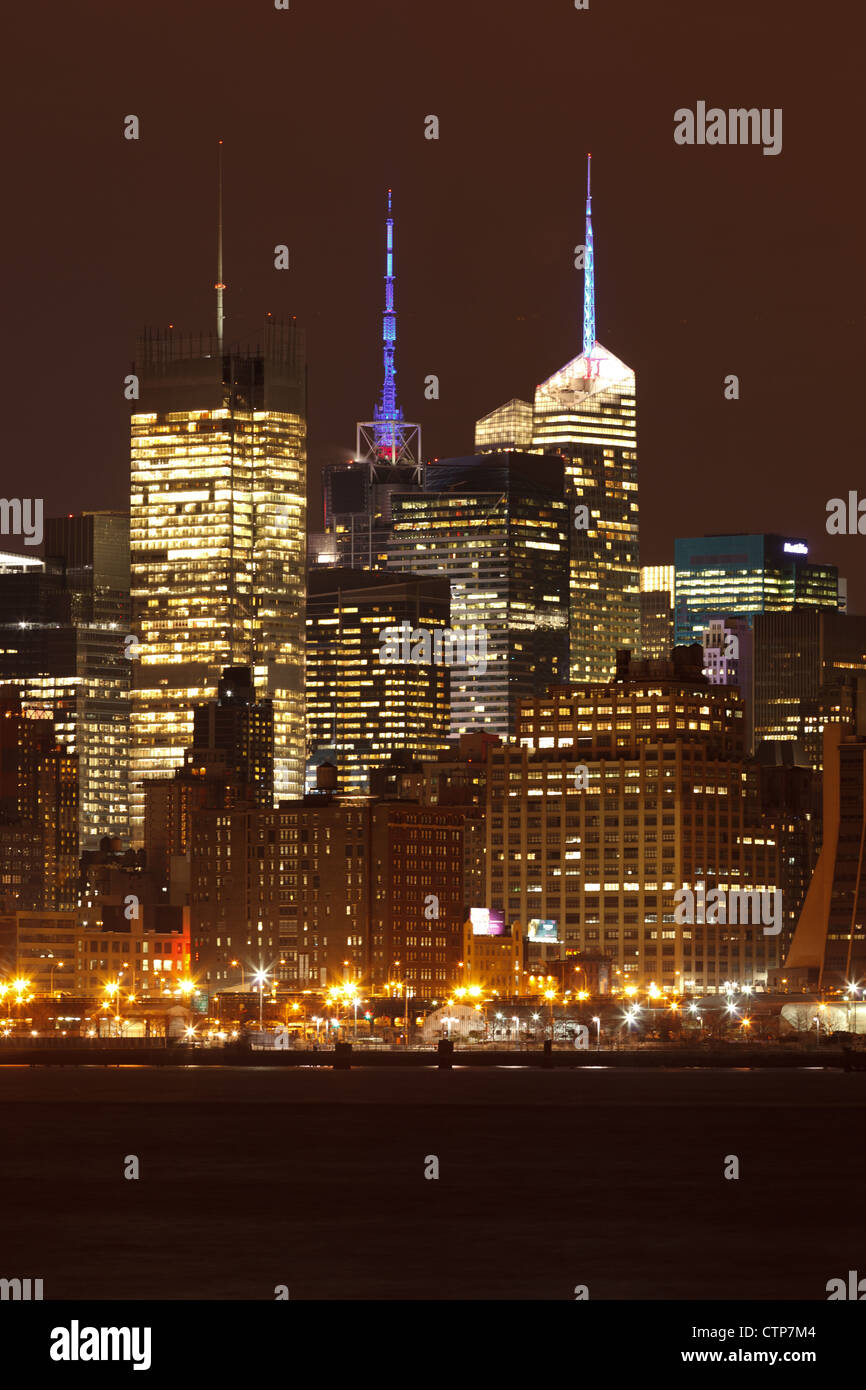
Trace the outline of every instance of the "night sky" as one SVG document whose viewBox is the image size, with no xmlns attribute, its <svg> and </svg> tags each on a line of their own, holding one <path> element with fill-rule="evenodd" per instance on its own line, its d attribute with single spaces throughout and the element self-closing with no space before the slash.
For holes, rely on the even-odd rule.
<svg viewBox="0 0 866 1390">
<path fill-rule="evenodd" d="M 777 531 L 809 538 L 813 557 L 837 563 L 850 582 L 852 610 L 866 610 L 866 538 L 825 534 L 826 500 L 866 486 L 862 434 L 863 263 L 862 20 L 854 5 L 828 0 L 592 0 L 584 13 L 569 0 L 399 0 L 293 0 L 287 13 L 268 0 L 157 0 L 69 5 L 52 1 L 6 12 L 5 119 L 5 496 L 44 496 L 46 514 L 128 504 L 128 412 L 121 387 L 144 324 L 197 332 L 214 325 L 216 140 L 224 139 L 226 339 L 254 343 L 263 315 L 296 316 L 308 331 L 311 526 L 319 526 L 318 469 L 353 450 L 356 419 L 369 419 L 380 388 L 384 194 L 393 185 L 397 226 L 398 395 L 407 419 L 421 420 L 427 457 L 471 452 L 474 419 L 535 385 L 581 350 L 582 276 L 573 266 L 573 247 L 583 240 L 584 152 L 592 151 L 599 340 L 637 371 L 642 563 L 671 562 L 673 537 L 715 531 Z M 782 153 L 770 158 L 757 147 L 677 147 L 673 111 L 697 104 L 784 109 Z M 273 269 L 274 244 L 289 244 L 291 270 Z M 426 374 L 439 375 L 441 400 L 423 400 Z M 726 374 L 740 376 L 740 401 L 723 399 Z M 140 141 L 123 139 L 123 118 L 140 117 Z M 440 117 L 439 142 L 424 140 L 424 116 Z"/>
</svg>

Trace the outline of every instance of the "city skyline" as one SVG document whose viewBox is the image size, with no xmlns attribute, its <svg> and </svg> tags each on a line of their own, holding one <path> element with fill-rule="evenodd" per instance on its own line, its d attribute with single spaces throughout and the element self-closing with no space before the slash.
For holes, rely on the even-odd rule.
<svg viewBox="0 0 866 1390">
<path fill-rule="evenodd" d="M 37 385 L 24 369 L 41 326 L 26 307 L 43 297 L 91 345 L 87 365 L 73 360 L 52 383 L 59 410 L 88 399 L 88 426 L 62 471 L 47 453 L 36 457 L 14 420 L 9 448 L 28 459 L 33 485 L 62 512 L 125 505 L 123 381 L 141 322 L 195 331 L 212 322 L 216 229 L 215 148 L 224 139 L 226 330 L 229 340 L 251 340 L 264 312 L 298 316 L 310 339 L 310 509 L 316 515 L 320 468 L 354 452 L 354 421 L 368 418 L 381 386 L 381 221 L 384 192 L 392 187 L 399 235 L 400 399 L 406 418 L 422 421 L 429 457 L 462 455 L 470 450 L 473 421 L 552 373 L 580 348 L 584 296 L 572 249 L 582 239 L 585 151 L 593 151 L 599 312 L 604 338 L 641 380 L 642 563 L 664 563 L 675 536 L 740 529 L 741 494 L 750 497 L 749 530 L 804 534 L 816 555 L 850 578 L 852 612 L 865 609 L 866 567 L 857 539 L 826 535 L 825 501 L 848 492 L 853 453 L 857 307 L 863 287 L 844 278 L 855 261 L 855 216 L 836 218 L 842 155 L 813 128 L 809 97 L 784 79 L 785 145 L 774 160 L 747 149 L 680 148 L 673 141 L 673 115 L 690 93 L 725 92 L 735 56 L 742 100 L 782 105 L 761 74 L 765 54 L 780 68 L 794 35 L 754 16 L 749 46 L 705 15 L 688 13 L 688 32 L 702 54 L 701 72 L 693 75 L 684 51 L 672 50 L 650 80 L 638 58 L 655 25 L 641 6 L 624 4 L 629 21 L 620 33 L 605 6 L 590 17 L 552 10 L 545 18 L 545 60 L 552 78 L 565 76 L 575 21 L 593 25 L 593 63 L 584 70 L 577 110 L 552 79 L 542 103 L 531 82 L 485 119 L 483 97 L 495 97 L 498 74 L 517 61 L 519 30 L 504 22 L 481 40 L 483 19 L 460 13 L 464 63 L 483 50 L 470 103 L 460 99 L 438 76 L 455 7 L 448 4 L 420 50 L 415 96 L 404 112 L 354 111 L 346 79 L 356 38 L 394 54 L 412 25 L 375 0 L 327 36 L 334 77 L 328 121 L 315 133 L 286 118 L 264 80 L 242 100 L 215 93 L 200 110 L 184 84 L 162 84 L 148 26 L 130 46 L 123 82 L 84 58 L 94 97 L 81 111 L 60 72 L 52 102 L 75 110 L 77 216 L 64 228 L 62 257 L 48 255 L 40 225 L 51 227 L 50 205 L 69 196 L 71 171 L 39 121 L 24 122 L 28 143 L 13 153 L 12 179 L 25 179 L 22 157 L 37 158 L 45 172 L 11 234 L 18 275 L 10 289 L 12 318 L 22 335 L 8 365 L 26 416 Z M 833 343 L 835 411 L 832 453 L 823 478 L 810 465 L 825 450 L 820 422 L 796 408 L 813 391 L 814 354 L 804 347 L 802 328 L 811 321 L 802 227 L 808 217 L 810 260 L 821 263 L 821 339 Z M 281 57 L 261 46 L 265 15 L 243 19 L 219 2 L 213 28 L 195 34 L 195 50 L 220 74 L 233 44 L 253 44 L 267 74 Z M 529 159 L 539 181 L 556 192 L 540 219 L 529 197 L 507 195 L 505 219 L 487 190 L 504 187 L 513 157 Z M 304 44 L 317 41 L 326 17 L 303 11 L 284 17 Z M 695 477 L 716 474 L 711 527 L 696 524 L 702 507 Z M 170 229 L 141 193 L 152 184 L 177 212 Z M 606 86 L 627 71 L 633 85 L 623 105 L 605 101 Z M 298 103 L 319 109 L 311 76 L 298 72 Z M 136 110 L 142 122 L 139 142 L 123 140 L 123 117 Z M 189 47 L 194 20 L 174 15 L 179 51 Z M 731 371 L 740 375 L 741 399 L 725 401 L 722 381 Z M 291 250 L 288 272 L 273 269 L 273 246 L 283 241 Z M 292 168 L 290 180 L 268 178 L 269 161 L 278 156 Z M 427 112 L 441 116 L 440 140 L 423 139 Z M 798 486 L 779 489 L 773 459 L 779 457 Z M 424 401 L 424 379 L 439 374 L 440 400 Z M 831 90 L 845 117 L 850 89 L 843 80 Z M 745 208 L 750 228 L 747 246 L 740 231 Z M 25 113 L 34 98 L 19 91 Z"/>
</svg>

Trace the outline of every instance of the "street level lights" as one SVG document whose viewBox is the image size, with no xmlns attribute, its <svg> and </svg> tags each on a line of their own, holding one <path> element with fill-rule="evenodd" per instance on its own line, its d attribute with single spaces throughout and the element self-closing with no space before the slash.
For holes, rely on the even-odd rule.
<svg viewBox="0 0 866 1390">
<path fill-rule="evenodd" d="M 260 1033 L 263 1029 L 263 997 L 264 985 L 268 978 L 268 970 L 260 969 L 254 973 L 254 981 L 258 984 L 260 997 L 259 1024 Z"/>
</svg>

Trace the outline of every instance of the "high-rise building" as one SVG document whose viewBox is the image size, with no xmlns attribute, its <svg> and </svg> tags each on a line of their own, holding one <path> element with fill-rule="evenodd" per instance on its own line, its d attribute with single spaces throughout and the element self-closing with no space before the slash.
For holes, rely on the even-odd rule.
<svg viewBox="0 0 866 1390">
<path fill-rule="evenodd" d="M 450 589 L 446 578 L 325 567 L 310 573 L 307 603 L 307 736 L 310 780 L 315 781 L 315 768 L 325 762 L 335 765 L 342 791 L 367 792 L 371 771 L 401 753 L 414 758 L 430 758 L 446 746 L 450 716 L 449 687 L 455 671 L 444 637 L 449 628 Z"/>
<path fill-rule="evenodd" d="M 785 959 L 807 893 L 819 848 L 820 815 L 816 815 L 815 805 L 820 789 L 820 780 L 808 764 L 802 746 L 796 743 L 764 742 L 757 753 L 760 783 L 760 800 L 763 813 L 778 843 L 779 853 L 779 886 L 782 892 L 783 919 L 778 948 L 780 962 Z"/>
<path fill-rule="evenodd" d="M 186 902 L 189 886 L 189 835 L 192 810 L 205 805 L 223 809 L 239 802 L 270 806 L 273 802 L 274 717 L 272 700 L 256 698 L 250 667 L 225 668 L 219 681 L 217 699 L 197 707 L 194 712 L 193 745 L 185 751 L 184 765 L 170 778 L 153 779 L 144 782 L 144 846 L 148 868 L 156 875 L 173 906 Z"/>
<path fill-rule="evenodd" d="M 701 632 L 704 673 L 711 684 L 734 686 L 739 688 L 744 703 L 746 752 L 752 753 L 754 744 L 754 634 L 746 618 L 712 618 Z"/>
<path fill-rule="evenodd" d="M 194 712 L 192 754 L 187 764 L 195 772 L 203 772 L 208 761 L 221 765 L 229 780 L 238 783 L 245 798 L 261 805 L 272 805 L 274 788 L 274 716 L 272 699 L 257 699 L 251 667 L 225 668 L 219 681 L 216 700 L 198 706 Z"/>
<path fill-rule="evenodd" d="M 530 402 L 515 398 L 478 420 L 475 427 L 475 453 L 514 451 L 528 453 L 532 446 L 533 420 L 533 408 Z"/>
<path fill-rule="evenodd" d="M 584 325 L 582 353 L 536 387 L 533 417 L 533 449 L 565 458 L 570 514 L 571 569 L 570 584 L 570 670 L 573 681 L 604 681 L 614 674 L 617 649 L 637 649 L 640 638 L 638 487 L 635 372 L 596 341 L 594 254 L 588 160 L 584 276 Z"/>
<path fill-rule="evenodd" d="M 568 654 L 568 510 L 563 495 L 562 460 L 512 452 L 439 460 L 427 465 L 425 493 L 395 495 L 391 564 L 396 569 L 448 580 L 451 590 L 451 621 L 454 632 L 472 636 L 476 657 L 451 667 L 451 738 L 479 728 L 503 737 L 513 732 L 519 700 L 540 691 L 566 674 Z"/>
<path fill-rule="evenodd" d="M 678 645 L 700 641 L 702 631 L 713 618 L 744 617 L 751 623 L 756 614 L 805 607 L 838 610 L 838 573 L 835 566 L 809 563 L 807 542 L 774 534 L 762 535 L 714 535 L 675 540 L 675 634 Z"/>
<path fill-rule="evenodd" d="M 760 811 L 758 768 L 745 755 L 743 704 L 737 689 L 707 684 L 700 647 L 675 650 L 670 662 L 620 662 L 619 678 L 608 683 L 559 686 L 521 706 L 517 746 L 491 751 L 487 810 L 487 905 L 513 923 L 540 923 L 550 939 L 561 941 L 567 954 L 610 955 L 618 987 L 657 985 L 666 990 L 719 992 L 727 980 L 759 984 L 777 962 L 776 936 L 765 934 L 762 925 L 677 924 L 675 894 L 683 886 L 750 892 L 775 891 L 778 883 L 777 844 Z"/>
<path fill-rule="evenodd" d="M 128 637 L 130 633 L 129 518 L 120 512 L 91 512 L 46 520 L 42 562 L 27 562 L 16 569 L 9 563 L 0 574 L 0 680 L 13 682 L 19 689 L 25 710 L 44 713 L 53 719 L 59 744 L 79 760 L 79 835 L 82 848 L 94 847 L 104 835 L 128 837 L 129 694 L 131 678 Z"/>
<path fill-rule="evenodd" d="M 817 700 L 822 689 L 850 678 L 866 676 L 866 617 L 845 614 L 829 609 L 799 607 L 789 612 L 763 612 L 754 617 L 755 673 L 755 732 L 757 740 L 787 741 L 801 739 L 807 703 Z M 817 750 L 813 739 L 811 749 L 813 759 Z M 812 764 L 817 768 L 821 765 L 817 759 Z"/>
<path fill-rule="evenodd" d="M 170 777 L 184 762 L 184 750 L 192 744 L 194 709 L 201 701 L 215 698 L 223 667 L 250 666 L 258 695 L 273 700 L 275 738 L 274 783 L 276 798 L 299 794 L 304 784 L 304 625 L 306 516 L 305 375 L 303 335 L 294 322 L 282 326 L 266 321 L 262 347 L 222 350 L 219 343 L 161 335 L 142 339 L 139 358 L 140 400 L 132 420 L 131 529 L 133 626 L 139 640 L 133 668 L 131 780 L 132 839 L 139 844 L 143 836 L 143 784 L 146 779 Z"/>
<path fill-rule="evenodd" d="M 79 840 L 78 835 L 78 760 L 61 745 L 51 717 L 25 708 L 16 687 L 4 686 L 0 688 L 0 899 L 12 910 L 62 910 L 74 908 L 77 896 Z"/>
<path fill-rule="evenodd" d="M 640 579 L 640 651 L 643 659 L 668 660 L 674 645 L 673 607 L 674 603 L 674 565 L 641 566 Z"/>
<path fill-rule="evenodd" d="M 840 676 L 821 687 L 816 697 L 801 699 L 798 726 L 798 741 L 803 747 L 808 765 L 819 772 L 823 766 L 823 730 L 829 724 L 838 723 L 852 726 L 858 721 L 866 728 L 866 678 L 852 672 Z"/>
</svg>

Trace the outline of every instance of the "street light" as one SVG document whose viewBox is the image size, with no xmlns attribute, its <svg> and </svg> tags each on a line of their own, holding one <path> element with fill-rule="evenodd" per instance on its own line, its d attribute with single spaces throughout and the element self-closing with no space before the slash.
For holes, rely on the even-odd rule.
<svg viewBox="0 0 866 1390">
<path fill-rule="evenodd" d="M 254 974 L 254 981 L 258 984 L 260 997 L 260 1006 L 259 1023 L 260 1033 L 263 1029 L 263 995 L 264 985 L 268 977 L 268 970 L 259 969 Z"/>
<path fill-rule="evenodd" d="M 549 989 L 544 992 L 544 997 L 548 1000 L 550 1007 L 550 1030 L 551 1044 L 554 1040 L 554 1004 L 556 997 L 556 991 Z"/>
<path fill-rule="evenodd" d="M 54 996 L 54 991 L 53 978 L 55 969 L 61 969 L 65 966 L 63 961 L 55 961 L 53 955 L 51 958 L 53 963 L 49 966 L 50 974 L 50 995 L 52 999 Z"/>
<path fill-rule="evenodd" d="M 601 1020 L 599 1016 L 593 1016 L 591 1021 L 596 1025 L 597 1031 L 597 1050 L 600 1050 L 600 1034 Z"/>
<path fill-rule="evenodd" d="M 353 1035 L 354 1040 L 357 1041 L 357 1020 L 358 998 L 358 986 L 354 983 L 346 983 L 343 987 L 343 993 L 348 1001 L 352 1003 L 354 1012 Z"/>
</svg>

